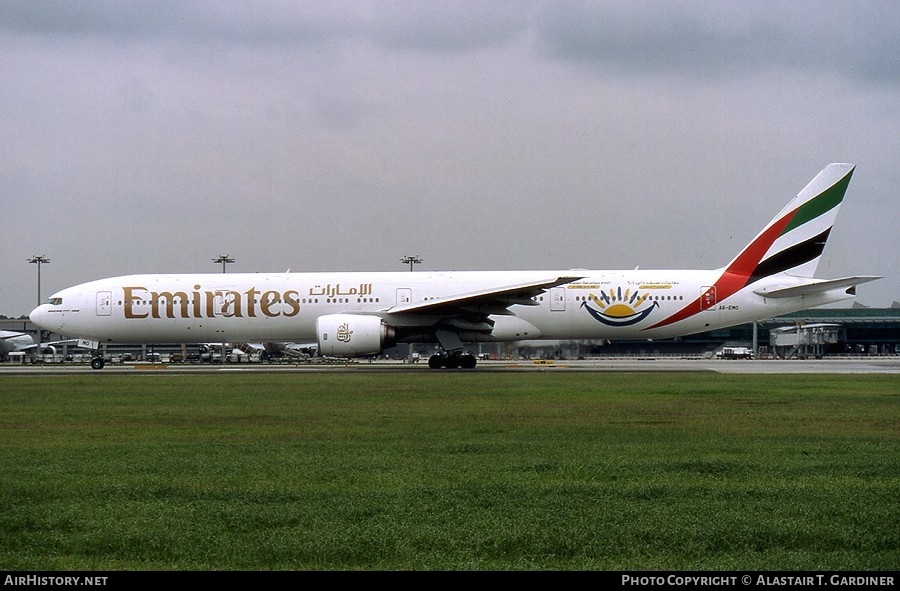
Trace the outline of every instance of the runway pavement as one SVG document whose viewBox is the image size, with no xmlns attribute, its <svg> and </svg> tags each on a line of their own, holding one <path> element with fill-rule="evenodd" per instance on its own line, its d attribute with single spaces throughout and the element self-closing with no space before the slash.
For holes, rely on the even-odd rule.
<svg viewBox="0 0 900 591">
<path fill-rule="evenodd" d="M 574 360 L 542 360 L 480 361 L 474 370 L 454 369 L 429 370 L 426 362 L 412 363 L 384 360 L 343 362 L 339 361 L 274 364 L 253 363 L 216 365 L 204 364 L 127 363 L 123 364 L 107 364 L 103 370 L 92 370 L 88 364 L 50 364 L 0 365 L 0 375 L 150 374 L 169 373 L 185 374 L 258 373 L 325 372 L 333 373 L 378 371 L 383 372 L 463 372 L 467 373 L 509 371 L 650 372 L 705 372 L 727 374 L 900 374 L 900 357 L 883 357 L 879 358 L 829 358 L 817 360 L 726 360 L 704 359 L 632 358 Z"/>
</svg>

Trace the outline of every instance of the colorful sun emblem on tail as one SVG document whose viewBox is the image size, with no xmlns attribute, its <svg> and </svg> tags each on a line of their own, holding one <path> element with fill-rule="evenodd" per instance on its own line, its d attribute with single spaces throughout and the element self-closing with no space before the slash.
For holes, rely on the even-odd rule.
<svg viewBox="0 0 900 591">
<path fill-rule="evenodd" d="M 637 290 L 632 293 L 630 289 L 623 291 L 621 287 L 605 292 L 601 291 L 599 296 L 591 295 L 589 300 L 601 309 L 596 309 L 586 301 L 582 302 L 582 306 L 598 321 L 609 326 L 619 327 L 630 326 L 638 323 L 647 317 L 660 304 L 656 301 L 645 307 L 641 308 L 648 300 L 650 296 L 646 293 L 642 294 Z"/>
</svg>

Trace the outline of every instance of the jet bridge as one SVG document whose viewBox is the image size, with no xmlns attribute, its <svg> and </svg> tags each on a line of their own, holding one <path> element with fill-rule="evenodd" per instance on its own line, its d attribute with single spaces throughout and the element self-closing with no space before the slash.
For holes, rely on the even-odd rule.
<svg viewBox="0 0 900 591">
<path fill-rule="evenodd" d="M 839 342 L 844 327 L 840 324 L 822 323 L 806 324 L 799 323 L 795 326 L 778 328 L 770 330 L 770 346 L 776 357 L 782 359 L 805 359 L 812 357 L 818 359 L 822 357 L 826 345 L 835 344 Z"/>
</svg>

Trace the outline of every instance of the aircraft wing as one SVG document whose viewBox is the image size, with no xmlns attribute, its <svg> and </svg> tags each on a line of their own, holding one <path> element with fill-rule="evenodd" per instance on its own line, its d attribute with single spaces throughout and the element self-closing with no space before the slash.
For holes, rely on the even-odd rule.
<svg viewBox="0 0 900 591">
<path fill-rule="evenodd" d="M 89 348 L 85 347 L 81 344 L 81 339 L 71 338 L 70 339 L 56 340 L 58 341 L 41 342 L 42 347 L 50 346 L 69 345 L 74 345 L 77 347 Z"/>
<path fill-rule="evenodd" d="M 387 316 L 414 314 L 449 316 L 455 316 L 471 314 L 480 315 L 510 315 L 509 307 L 513 305 L 523 305 L 532 306 L 539 305 L 532 298 L 553 287 L 566 284 L 583 278 L 583 276 L 559 276 L 543 280 L 493 288 L 396 306 L 387 310 Z"/>
<path fill-rule="evenodd" d="M 40 344 L 41 348 L 45 347 L 56 346 L 66 344 L 76 344 L 78 339 L 66 339 L 57 341 L 41 342 Z M 22 351 L 29 351 L 36 348 L 39 345 L 33 341 L 33 338 L 28 335 L 19 335 L 22 336 L 29 336 L 32 340 L 31 344 L 22 345 L 20 344 L 16 346 L 15 350 Z M 14 337 L 4 336 L 3 341 Z"/>
<path fill-rule="evenodd" d="M 16 339 L 25 336 L 30 336 L 25 333 L 17 333 L 11 332 L 9 333 L 0 335 L 0 340 L 5 340 Z"/>
<path fill-rule="evenodd" d="M 261 345 L 264 350 L 271 354 L 282 354 L 294 357 L 310 357 L 314 356 L 318 347 L 318 342 L 299 343 L 295 342 L 266 342 Z"/>
<path fill-rule="evenodd" d="M 882 278 L 879 276 L 857 276 L 831 280 L 814 280 L 805 284 L 779 288 L 765 288 L 753 291 L 758 295 L 770 298 L 785 298 L 811 295 L 845 287 L 854 287 L 860 284 L 876 280 Z"/>
</svg>

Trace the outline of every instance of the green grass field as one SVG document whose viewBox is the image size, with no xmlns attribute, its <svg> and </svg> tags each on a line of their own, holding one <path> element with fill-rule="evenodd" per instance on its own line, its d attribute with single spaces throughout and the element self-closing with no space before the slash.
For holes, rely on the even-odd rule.
<svg viewBox="0 0 900 591">
<path fill-rule="evenodd" d="M 579 570 L 898 570 L 900 560 L 900 381 L 897 376 L 672 374 L 428 372 L 265 375 L 173 375 L 161 370 L 158 375 L 13 376 L 0 381 L 0 568 L 7 570 L 376 570 Z"/>
</svg>

